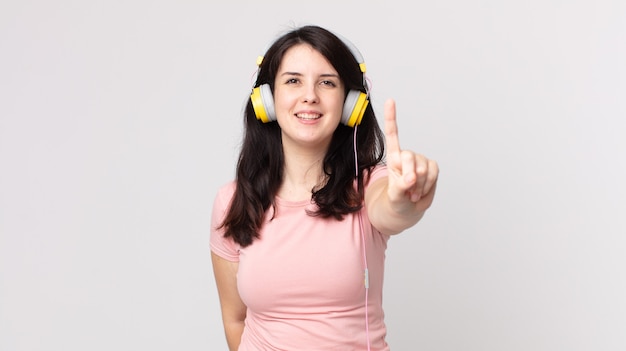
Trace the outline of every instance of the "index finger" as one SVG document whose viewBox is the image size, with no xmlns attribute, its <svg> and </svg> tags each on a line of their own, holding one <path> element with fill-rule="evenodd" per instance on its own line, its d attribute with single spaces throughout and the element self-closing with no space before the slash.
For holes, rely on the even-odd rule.
<svg viewBox="0 0 626 351">
<path fill-rule="evenodd" d="M 398 131 L 396 119 L 396 113 L 395 102 L 393 99 L 389 99 L 385 102 L 384 109 L 385 135 L 387 147 L 387 151 L 390 153 L 399 152 L 401 151 L 399 143 Z"/>
</svg>

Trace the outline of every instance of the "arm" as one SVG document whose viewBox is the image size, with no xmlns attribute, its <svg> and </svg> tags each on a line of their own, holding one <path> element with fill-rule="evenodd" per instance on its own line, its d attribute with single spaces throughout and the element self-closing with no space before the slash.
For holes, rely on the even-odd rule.
<svg viewBox="0 0 626 351">
<path fill-rule="evenodd" d="M 370 185 L 365 195 L 365 201 L 368 211 L 368 215 L 373 226 L 383 233 L 391 235 L 399 233 L 417 223 L 423 216 L 425 212 L 432 204 L 435 193 L 439 171 L 437 163 L 433 160 L 428 159 L 424 156 L 408 150 L 401 150 L 399 145 L 396 118 L 395 103 L 392 99 L 385 102 L 385 135 L 387 147 L 387 155 L 388 177 L 379 179 Z"/>
<path fill-rule="evenodd" d="M 237 288 L 237 280 L 236 276 L 238 268 L 238 262 L 232 262 L 224 259 L 211 252 L 212 264 L 219 296 L 224 328 L 228 345 L 230 351 L 236 351 L 239 347 L 244 327 L 244 322 L 246 315 L 246 307 L 240 298 Z"/>
</svg>

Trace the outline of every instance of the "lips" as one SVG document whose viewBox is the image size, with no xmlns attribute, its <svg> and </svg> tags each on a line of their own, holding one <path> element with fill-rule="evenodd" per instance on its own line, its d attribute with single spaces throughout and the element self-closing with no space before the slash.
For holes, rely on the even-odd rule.
<svg viewBox="0 0 626 351">
<path fill-rule="evenodd" d="M 321 114 L 309 113 L 297 113 L 295 116 L 300 119 L 305 120 L 315 120 L 321 118 L 322 115 Z"/>
</svg>

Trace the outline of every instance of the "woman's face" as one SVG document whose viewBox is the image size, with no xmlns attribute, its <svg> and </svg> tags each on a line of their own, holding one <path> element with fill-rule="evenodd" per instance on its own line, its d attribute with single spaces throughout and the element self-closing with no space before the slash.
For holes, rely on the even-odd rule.
<svg viewBox="0 0 626 351">
<path fill-rule="evenodd" d="M 299 44 L 288 49 L 284 55 L 275 78 L 274 93 L 274 100 L 276 116 L 282 132 L 283 145 L 305 146 L 325 151 L 330 143 L 333 133 L 340 122 L 344 100 L 344 85 L 337 72 L 327 59 L 308 44 Z"/>
</svg>

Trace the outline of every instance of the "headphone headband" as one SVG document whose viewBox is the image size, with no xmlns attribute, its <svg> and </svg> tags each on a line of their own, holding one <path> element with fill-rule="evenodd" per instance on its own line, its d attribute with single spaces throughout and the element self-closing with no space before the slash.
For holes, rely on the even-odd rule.
<svg viewBox="0 0 626 351">
<path fill-rule="evenodd" d="M 363 74 L 366 73 L 366 66 L 365 62 L 361 53 L 355 45 L 350 41 L 340 34 L 328 31 L 337 37 L 338 39 L 342 41 L 344 45 L 348 48 L 359 65 L 360 70 Z M 256 60 L 257 67 L 260 67 L 264 59 L 264 55 L 259 55 Z"/>
<path fill-rule="evenodd" d="M 336 33 L 332 33 L 342 41 L 351 52 L 354 57 L 359 64 L 359 68 L 364 75 L 366 72 L 366 65 L 362 55 L 355 45 L 344 37 Z"/>
</svg>

